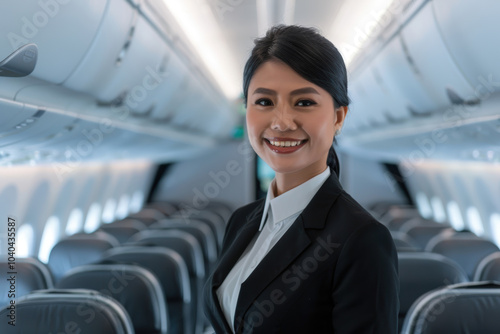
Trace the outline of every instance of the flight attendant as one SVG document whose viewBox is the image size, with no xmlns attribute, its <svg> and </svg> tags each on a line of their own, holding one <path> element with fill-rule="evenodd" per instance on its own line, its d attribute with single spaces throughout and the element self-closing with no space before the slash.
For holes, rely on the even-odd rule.
<svg viewBox="0 0 500 334">
<path fill-rule="evenodd" d="M 343 190 L 339 182 L 339 163 L 332 144 L 343 124 L 348 110 L 347 78 L 345 64 L 336 47 L 312 28 L 279 25 L 270 29 L 265 37 L 255 40 L 255 45 L 244 69 L 244 92 L 247 109 L 246 120 L 249 140 L 254 150 L 276 173 L 265 198 L 235 210 L 228 223 L 219 262 L 207 281 L 204 292 L 205 312 L 216 333 L 330 333 L 349 334 L 377 333 L 386 334 L 397 333 L 398 297 L 399 286 L 396 251 L 390 233 Z"/>
</svg>

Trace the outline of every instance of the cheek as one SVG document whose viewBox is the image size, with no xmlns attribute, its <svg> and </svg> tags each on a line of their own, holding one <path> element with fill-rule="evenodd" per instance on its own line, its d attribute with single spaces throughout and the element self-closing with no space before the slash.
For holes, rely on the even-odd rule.
<svg viewBox="0 0 500 334">
<path fill-rule="evenodd" d="M 252 109 L 247 109 L 246 118 L 247 130 L 250 142 L 251 142 L 252 146 L 260 136 L 263 130 L 262 127 L 263 127 L 262 122 L 262 117 L 259 117 L 256 112 L 251 110 Z"/>
<path fill-rule="evenodd" d="M 334 136 L 334 121 L 333 117 L 318 117 L 311 120 L 308 125 L 310 135 L 314 137 L 315 141 L 319 144 L 322 144 L 330 146 L 332 144 Z"/>
</svg>

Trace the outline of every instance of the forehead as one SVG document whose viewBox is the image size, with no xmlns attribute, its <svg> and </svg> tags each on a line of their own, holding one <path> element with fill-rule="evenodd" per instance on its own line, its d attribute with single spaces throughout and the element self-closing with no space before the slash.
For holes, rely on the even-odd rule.
<svg viewBox="0 0 500 334">
<path fill-rule="evenodd" d="M 301 76 L 285 63 L 278 60 L 269 60 L 260 65 L 255 72 L 249 84 L 249 94 L 252 94 L 256 88 L 267 88 L 279 91 L 294 90 L 298 88 L 308 87 L 312 87 L 319 91 L 322 94 L 328 94 L 324 89 L 307 80 Z"/>
</svg>

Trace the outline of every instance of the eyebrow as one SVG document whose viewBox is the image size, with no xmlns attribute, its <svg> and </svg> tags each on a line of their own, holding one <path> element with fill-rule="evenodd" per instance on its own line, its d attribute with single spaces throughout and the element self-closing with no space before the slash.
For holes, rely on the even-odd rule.
<svg viewBox="0 0 500 334">
<path fill-rule="evenodd" d="M 305 87 L 303 88 L 297 89 L 291 92 L 290 91 L 290 95 L 297 95 L 311 93 L 320 95 L 320 94 L 317 90 L 312 87 Z M 272 95 L 277 95 L 276 91 L 270 89 L 264 88 L 258 88 L 252 93 L 255 94 L 259 93 L 263 94 Z"/>
</svg>

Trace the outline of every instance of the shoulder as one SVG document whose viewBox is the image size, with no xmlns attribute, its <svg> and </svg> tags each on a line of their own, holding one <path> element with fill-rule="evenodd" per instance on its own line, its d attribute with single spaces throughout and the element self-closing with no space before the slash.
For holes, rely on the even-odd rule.
<svg viewBox="0 0 500 334">
<path fill-rule="evenodd" d="M 375 218 L 362 206 L 346 192 L 343 190 L 337 199 L 330 209 L 329 216 L 329 220 L 338 220 L 342 221 L 342 225 L 348 230 L 347 233 L 353 236 L 363 232 L 365 230 L 373 231 L 390 237 L 390 233 L 386 227 Z"/>
<path fill-rule="evenodd" d="M 392 265 L 397 267 L 397 254 L 392 237 L 387 227 L 382 224 L 377 220 L 346 192 L 343 192 L 332 209 L 337 213 L 333 216 L 341 215 L 343 222 L 345 237 L 340 256 L 341 262 L 343 258 L 349 262 L 355 259 L 363 259 L 362 262 L 375 265 L 381 261 L 386 261 Z"/>
<path fill-rule="evenodd" d="M 325 226 L 325 232 L 331 234 L 341 245 L 341 256 L 348 254 L 353 255 L 358 254 L 369 258 L 368 252 L 374 255 L 394 257 L 395 251 L 395 247 L 389 230 L 375 218 L 346 192 L 342 191 L 329 209 Z"/>
</svg>

